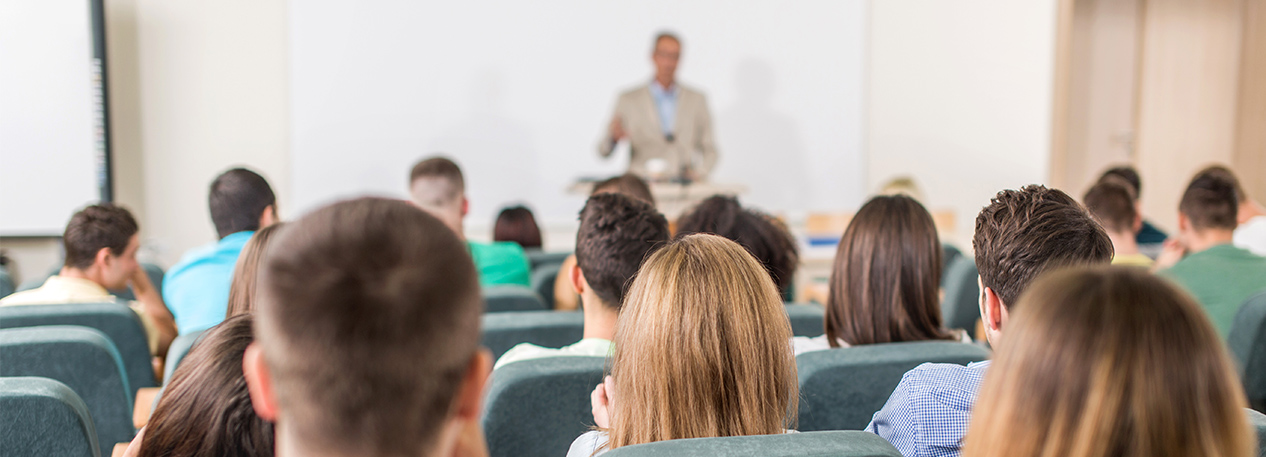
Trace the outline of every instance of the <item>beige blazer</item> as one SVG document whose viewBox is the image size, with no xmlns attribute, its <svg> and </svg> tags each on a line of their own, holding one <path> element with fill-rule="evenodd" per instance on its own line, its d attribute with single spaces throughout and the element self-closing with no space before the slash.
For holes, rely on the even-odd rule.
<svg viewBox="0 0 1266 457">
<path fill-rule="evenodd" d="M 708 109 L 705 96 L 700 92 L 679 84 L 677 112 L 673 130 L 675 139 L 670 143 L 662 132 L 655 104 L 648 84 L 626 91 L 619 96 L 614 114 L 620 118 L 631 146 L 631 159 L 629 171 L 645 178 L 670 177 L 678 176 L 685 165 L 699 177 L 706 177 L 717 161 L 717 156 L 710 113 Z M 605 127 L 598 148 L 601 157 L 610 157 L 617 143 L 611 139 L 608 131 Z M 664 159 L 667 165 L 664 176 L 651 176 L 646 166 L 647 161 L 656 158 Z"/>
</svg>

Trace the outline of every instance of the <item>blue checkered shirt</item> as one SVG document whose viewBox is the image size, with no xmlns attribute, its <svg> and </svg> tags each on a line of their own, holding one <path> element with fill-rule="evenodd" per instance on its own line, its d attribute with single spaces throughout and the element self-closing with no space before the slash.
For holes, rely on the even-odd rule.
<svg viewBox="0 0 1266 457">
<path fill-rule="evenodd" d="M 874 414 L 866 430 L 884 438 L 895 446 L 904 457 L 944 457 L 960 455 L 962 442 L 968 428 L 971 409 L 990 362 L 985 360 L 964 366 L 953 364 L 925 363 L 906 373 L 882 409 Z"/>
</svg>

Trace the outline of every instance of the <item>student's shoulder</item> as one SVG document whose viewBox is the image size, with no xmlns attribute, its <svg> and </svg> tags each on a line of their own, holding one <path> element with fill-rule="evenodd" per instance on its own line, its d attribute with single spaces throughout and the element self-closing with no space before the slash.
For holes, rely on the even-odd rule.
<svg viewBox="0 0 1266 457">
<path fill-rule="evenodd" d="M 539 358 L 548 357 L 558 353 L 558 349 L 548 348 L 529 343 L 521 343 L 516 345 L 502 355 L 494 364 L 494 370 L 514 362 Z"/>
<path fill-rule="evenodd" d="M 898 388 L 905 391 L 913 397 L 922 397 L 927 400 L 937 400 L 945 395 L 956 396 L 963 393 L 973 397 L 983 379 L 988 362 L 978 362 L 967 366 L 948 363 L 924 363 L 907 372 L 903 377 Z"/>
</svg>

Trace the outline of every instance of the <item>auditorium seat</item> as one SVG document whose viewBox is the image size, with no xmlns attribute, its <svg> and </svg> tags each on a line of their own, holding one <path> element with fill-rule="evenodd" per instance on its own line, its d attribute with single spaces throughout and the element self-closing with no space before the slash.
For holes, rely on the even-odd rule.
<svg viewBox="0 0 1266 457">
<path fill-rule="evenodd" d="M 942 276 L 941 287 L 946 289 L 947 285 L 946 277 L 948 278 L 947 272 L 951 264 L 959 258 L 963 257 L 962 252 L 954 245 L 947 243 L 942 243 L 943 255 Z"/>
<path fill-rule="evenodd" d="M 570 252 L 547 252 L 533 249 L 525 252 L 530 264 L 530 269 L 533 273 L 540 267 L 551 264 L 558 265 L 562 264 L 566 258 L 573 254 Z"/>
<path fill-rule="evenodd" d="M 522 312 L 506 312 L 485 314 L 482 318 L 482 344 L 492 352 L 494 359 L 499 358 L 515 345 L 522 343 L 530 343 L 546 347 L 557 348 L 575 343 L 583 338 L 583 328 L 584 322 L 583 313 L 579 311 L 566 312 L 544 311 L 524 311 Z"/>
<path fill-rule="evenodd" d="M 970 333 L 974 331 L 979 317 L 979 295 L 980 291 L 978 280 L 979 275 L 973 258 L 965 256 L 960 256 L 944 271 L 944 296 L 941 307 L 943 321 L 946 327 L 952 329 L 962 329 Z"/>
<path fill-rule="evenodd" d="M 825 309 L 821 306 L 814 304 L 787 304 L 785 308 L 788 314 L 794 336 L 816 337 L 824 334 L 824 320 Z"/>
<path fill-rule="evenodd" d="M 1251 407 L 1256 410 L 1266 412 L 1266 290 L 1249 298 L 1240 308 L 1228 336 L 1228 347 L 1237 360 L 1243 384 Z"/>
<path fill-rule="evenodd" d="M 97 433 L 97 441 L 103 455 L 109 455 L 115 443 L 130 441 L 135 433 L 132 423 L 132 396 L 122 370 L 122 363 L 118 353 L 105 334 L 91 328 L 76 326 L 43 326 L 0 330 L 0 377 L 20 377 L 33 376 L 53 379 L 66 385 L 82 398 L 88 409 Z"/>
<path fill-rule="evenodd" d="M 493 373 L 485 400 L 482 421 L 491 457 L 558 457 L 566 454 L 573 440 L 588 430 L 593 424 L 590 395 L 596 385 L 602 382 L 605 357 L 556 357 L 521 361 L 503 366 Z"/>
<path fill-rule="evenodd" d="M 7 267 L 0 265 L 0 299 L 15 292 L 16 288 L 13 278 Z"/>
<path fill-rule="evenodd" d="M 140 388 L 153 387 L 157 385 L 146 333 L 137 314 L 131 308 L 119 303 L 77 303 L 50 305 L 28 305 L 0 307 L 0 329 L 52 325 L 65 325 L 86 326 L 100 331 L 108 337 L 122 359 L 130 388 L 129 394 L 133 394 Z"/>
<path fill-rule="evenodd" d="M 179 364 L 206 330 L 201 330 L 177 336 L 171 344 L 165 358 L 164 367 L 163 385 L 166 386 L 170 381 Z"/>
<path fill-rule="evenodd" d="M 0 448 L 5 456 L 44 456 L 99 457 L 101 450 L 89 411 L 83 400 L 71 389 L 61 382 L 41 377 L 0 377 Z"/>
<path fill-rule="evenodd" d="M 530 281 L 531 289 L 539 295 L 546 307 L 552 309 L 555 303 L 554 290 L 555 282 L 558 275 L 561 264 L 552 264 L 544 267 L 532 270 Z"/>
<path fill-rule="evenodd" d="M 489 286 L 482 289 L 485 302 L 485 312 L 535 311 L 548 309 L 537 294 L 529 288 L 511 285 Z"/>
<path fill-rule="evenodd" d="M 868 424 L 873 414 L 883 406 L 906 372 L 925 362 L 965 364 L 987 359 L 990 353 L 978 345 L 943 341 L 926 341 L 869 345 L 810 352 L 797 356 L 800 389 L 799 430 L 806 431 L 829 430 L 861 430 Z"/>
<path fill-rule="evenodd" d="M 870 433 L 855 431 L 821 431 L 806 433 L 793 433 L 773 435 L 671 440 L 623 447 L 611 451 L 604 455 L 613 457 L 666 456 L 689 456 L 712 455 L 732 457 L 783 457 L 804 456 L 827 457 L 900 457 L 898 450 L 882 438 Z"/>
</svg>

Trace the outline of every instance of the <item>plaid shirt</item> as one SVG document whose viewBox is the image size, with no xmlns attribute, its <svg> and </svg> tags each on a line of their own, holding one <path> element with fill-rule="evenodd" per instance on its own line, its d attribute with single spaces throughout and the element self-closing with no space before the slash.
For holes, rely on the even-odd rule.
<svg viewBox="0 0 1266 457">
<path fill-rule="evenodd" d="M 968 429 L 971 409 L 990 362 L 985 360 L 964 366 L 953 364 L 925 363 L 906 373 L 882 409 L 875 413 L 866 430 L 884 438 L 895 446 L 904 457 L 935 457 L 960 456 L 963 439 Z"/>
</svg>

